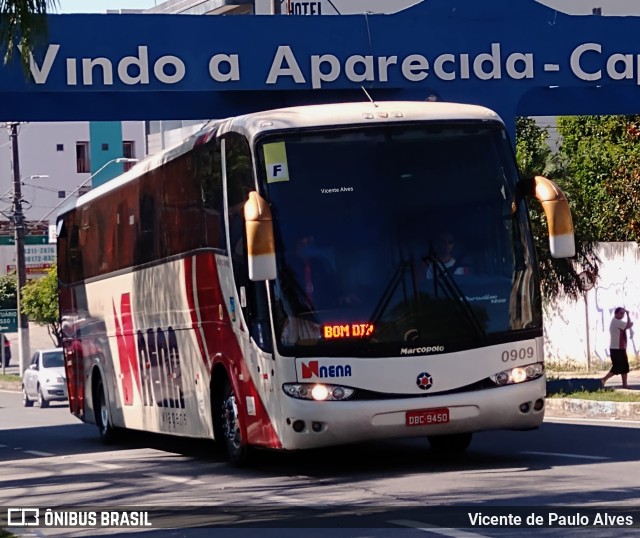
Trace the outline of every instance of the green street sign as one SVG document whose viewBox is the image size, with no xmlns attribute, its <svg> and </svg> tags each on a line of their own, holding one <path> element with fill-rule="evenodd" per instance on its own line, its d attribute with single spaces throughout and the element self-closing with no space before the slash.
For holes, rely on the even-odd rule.
<svg viewBox="0 0 640 538">
<path fill-rule="evenodd" d="M 44 235 L 26 235 L 25 238 L 25 245 L 33 245 L 48 244 L 49 240 L 48 236 Z M 12 235 L 0 235 L 0 245 L 15 245 L 15 237 Z"/>
<path fill-rule="evenodd" d="M 10 309 L 6 310 L 0 310 L 0 333 L 12 333 L 17 332 L 18 328 L 18 311 L 15 309 Z"/>
</svg>

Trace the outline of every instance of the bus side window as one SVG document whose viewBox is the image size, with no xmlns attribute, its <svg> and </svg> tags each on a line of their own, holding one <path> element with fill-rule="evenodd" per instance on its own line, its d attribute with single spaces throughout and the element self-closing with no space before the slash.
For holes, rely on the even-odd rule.
<svg viewBox="0 0 640 538">
<path fill-rule="evenodd" d="M 69 271 L 69 282 L 76 282 L 83 279 L 83 262 L 79 242 L 79 228 L 77 224 L 73 224 L 69 233 L 69 258 L 70 262 Z"/>
<path fill-rule="evenodd" d="M 126 200 L 122 200 L 117 204 L 116 221 L 115 248 L 117 262 L 114 269 L 120 269 L 127 266 L 130 262 L 130 257 L 127 238 L 127 220 L 129 213 Z"/>
<path fill-rule="evenodd" d="M 135 264 L 145 263 L 152 260 L 156 257 L 155 246 L 156 239 L 155 226 L 155 202 L 152 194 L 142 192 L 139 198 L 139 228 L 136 240 L 136 245 L 134 259 Z"/>
<path fill-rule="evenodd" d="M 266 283 L 249 281 L 245 237 L 244 205 L 248 199 L 249 192 L 255 190 L 252 159 L 249 145 L 245 137 L 235 133 L 231 133 L 225 136 L 225 145 L 227 180 L 227 191 L 229 234 L 230 241 L 229 250 L 238 296 L 246 300 L 246 306 L 243 310 L 249 323 L 249 331 L 254 340 L 266 351 L 271 351 L 269 320 L 266 298 Z"/>
<path fill-rule="evenodd" d="M 255 189 L 252 171 L 252 161 L 248 142 L 243 136 L 232 133 L 225 137 L 226 153 L 227 191 L 229 234 L 230 238 L 229 251 L 232 261 L 236 284 L 240 284 L 239 277 L 243 282 L 247 273 L 246 262 L 243 258 L 244 244 L 244 224 L 243 211 L 244 205 L 248 198 L 248 193 Z"/>
<path fill-rule="evenodd" d="M 195 175 L 200 187 L 202 202 L 202 216 L 203 222 L 201 231 L 202 235 L 201 242 L 203 246 L 224 250 L 225 246 L 224 230 L 223 221 L 224 221 L 221 160 L 220 148 L 215 137 L 210 142 L 196 152 L 193 158 L 195 170 Z"/>
</svg>

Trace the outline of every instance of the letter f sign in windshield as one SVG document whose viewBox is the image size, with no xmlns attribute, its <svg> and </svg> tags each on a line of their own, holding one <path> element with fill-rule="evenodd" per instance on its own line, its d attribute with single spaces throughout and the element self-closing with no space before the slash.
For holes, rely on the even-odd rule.
<svg viewBox="0 0 640 538">
<path fill-rule="evenodd" d="M 266 143 L 263 148 L 265 160 L 265 167 L 267 175 L 267 183 L 289 181 L 288 172 L 286 147 L 285 142 Z"/>
<path fill-rule="evenodd" d="M 268 182 L 288 181 L 288 172 L 286 164 L 282 162 L 275 163 L 270 163 L 268 173 Z"/>
</svg>

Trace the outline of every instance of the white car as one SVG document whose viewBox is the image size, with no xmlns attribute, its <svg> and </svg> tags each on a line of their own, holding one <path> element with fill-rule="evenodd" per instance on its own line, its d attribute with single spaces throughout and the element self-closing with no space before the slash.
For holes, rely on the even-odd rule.
<svg viewBox="0 0 640 538">
<path fill-rule="evenodd" d="M 36 399 L 41 408 L 47 408 L 51 401 L 64 401 L 68 399 L 68 394 L 64 364 L 64 354 L 61 348 L 40 349 L 34 353 L 28 368 L 24 371 L 22 383 L 23 403 L 24 407 L 31 407 Z"/>
</svg>

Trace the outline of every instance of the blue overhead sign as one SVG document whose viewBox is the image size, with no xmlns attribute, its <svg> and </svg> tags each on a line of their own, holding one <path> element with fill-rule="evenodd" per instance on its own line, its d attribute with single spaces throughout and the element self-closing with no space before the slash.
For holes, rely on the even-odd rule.
<svg viewBox="0 0 640 538">
<path fill-rule="evenodd" d="M 505 115 L 638 113 L 637 99 L 640 83 L 640 17 L 568 16 L 530 0 L 478 2 L 474 0 L 429 0 L 393 15 L 351 15 L 327 17 L 265 16 L 101 15 L 49 15 L 47 42 L 35 50 L 28 81 L 17 61 L 0 69 L 0 120 L 62 121 L 79 120 L 176 119 L 219 117 L 275 106 L 365 98 L 362 87 L 375 99 L 436 99 L 484 104 Z"/>
</svg>

